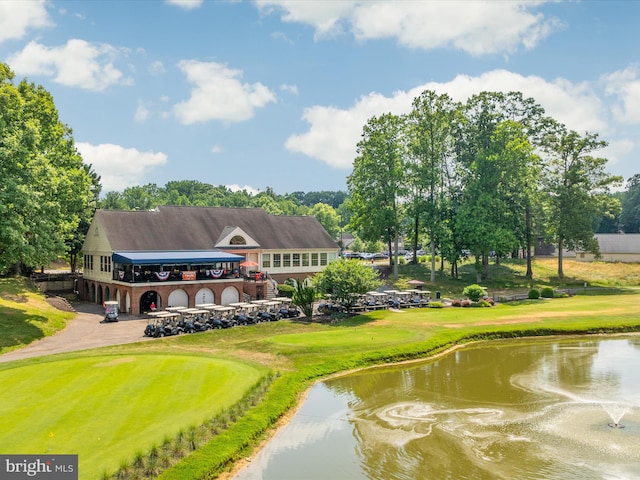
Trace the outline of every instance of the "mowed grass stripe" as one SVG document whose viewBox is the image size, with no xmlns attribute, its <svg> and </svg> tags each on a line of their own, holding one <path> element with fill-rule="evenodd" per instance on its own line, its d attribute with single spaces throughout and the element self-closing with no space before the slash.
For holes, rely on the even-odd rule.
<svg viewBox="0 0 640 480">
<path fill-rule="evenodd" d="M 78 453 L 82 478 L 96 478 L 105 470 L 115 470 L 123 459 L 130 459 L 139 451 L 145 451 L 193 425 L 198 425 L 234 404 L 266 373 L 265 369 L 238 362 L 195 355 L 128 354 L 81 357 L 58 361 L 45 362 L 0 371 L 0 384 L 5 387 L 0 394 L 0 417 L 3 427 L 0 433 L 0 450 L 4 453 Z"/>
</svg>

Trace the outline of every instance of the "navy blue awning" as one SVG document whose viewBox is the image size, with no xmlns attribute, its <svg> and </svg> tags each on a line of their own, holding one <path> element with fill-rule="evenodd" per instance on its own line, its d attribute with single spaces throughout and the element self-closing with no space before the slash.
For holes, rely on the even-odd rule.
<svg viewBox="0 0 640 480">
<path fill-rule="evenodd" d="M 217 250 L 209 250 L 205 251 L 138 251 L 126 252 L 128 251 L 113 252 L 112 259 L 114 263 L 138 265 L 163 264 L 212 264 L 220 262 L 240 262 L 244 260 L 243 256 L 232 254 Z"/>
</svg>

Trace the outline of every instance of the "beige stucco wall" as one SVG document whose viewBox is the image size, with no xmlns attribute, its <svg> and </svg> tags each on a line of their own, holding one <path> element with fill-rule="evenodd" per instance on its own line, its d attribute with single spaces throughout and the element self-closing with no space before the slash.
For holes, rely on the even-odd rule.
<svg viewBox="0 0 640 480">
<path fill-rule="evenodd" d="M 100 272 L 100 256 L 112 258 L 112 249 L 105 232 L 99 219 L 94 218 L 85 238 L 83 246 L 83 255 L 93 255 L 93 269 L 83 268 L 83 274 L 85 278 L 107 282 L 111 280 L 112 276 L 112 272 Z"/>
</svg>

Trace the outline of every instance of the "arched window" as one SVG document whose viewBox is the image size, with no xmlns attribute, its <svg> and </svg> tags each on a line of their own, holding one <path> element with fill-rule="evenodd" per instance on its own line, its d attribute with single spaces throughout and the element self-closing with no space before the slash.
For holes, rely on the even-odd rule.
<svg viewBox="0 0 640 480">
<path fill-rule="evenodd" d="M 230 245 L 246 245 L 246 241 L 244 237 L 240 235 L 236 235 L 230 239 Z"/>
</svg>

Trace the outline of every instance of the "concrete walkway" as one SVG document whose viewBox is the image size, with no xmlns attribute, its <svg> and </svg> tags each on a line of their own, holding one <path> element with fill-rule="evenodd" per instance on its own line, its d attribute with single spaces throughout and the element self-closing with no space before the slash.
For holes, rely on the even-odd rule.
<svg viewBox="0 0 640 480">
<path fill-rule="evenodd" d="M 38 340 L 23 348 L 0 355 L 0 362 L 7 362 L 15 360 L 59 353 L 75 351 L 107 346 L 152 340 L 152 338 L 144 336 L 144 330 L 147 324 L 147 319 L 135 317 L 120 313 L 119 322 L 111 323 L 100 323 L 104 316 L 103 306 L 86 303 L 73 304 L 78 313 L 74 319 L 68 322 L 65 329 L 51 336 Z"/>
</svg>

